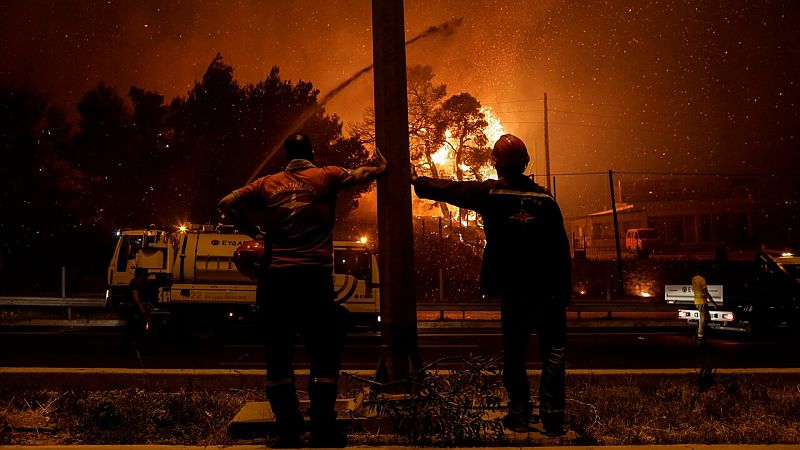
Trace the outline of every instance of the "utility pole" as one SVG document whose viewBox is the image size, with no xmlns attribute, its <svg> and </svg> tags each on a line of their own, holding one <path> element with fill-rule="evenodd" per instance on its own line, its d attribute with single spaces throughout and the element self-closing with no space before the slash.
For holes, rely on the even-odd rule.
<svg viewBox="0 0 800 450">
<path fill-rule="evenodd" d="M 547 93 L 544 93 L 544 136 L 545 154 L 547 189 L 551 191 L 551 177 L 550 164 L 549 141 L 549 133 L 548 116 Z"/>
<path fill-rule="evenodd" d="M 372 16 L 376 144 L 385 155 L 389 163 L 388 170 L 378 180 L 379 265 L 381 286 L 382 354 L 379 376 L 384 381 L 402 380 L 421 366 L 417 337 L 412 210 L 409 176 L 410 172 L 404 14 L 403 0 L 372 0 Z"/>
<path fill-rule="evenodd" d="M 614 232 L 615 240 L 617 265 L 618 271 L 618 291 L 620 295 L 624 293 L 623 270 L 621 254 L 621 249 L 619 228 L 614 186 L 613 175 L 613 171 L 609 169 L 610 194 L 612 207 Z"/>
</svg>

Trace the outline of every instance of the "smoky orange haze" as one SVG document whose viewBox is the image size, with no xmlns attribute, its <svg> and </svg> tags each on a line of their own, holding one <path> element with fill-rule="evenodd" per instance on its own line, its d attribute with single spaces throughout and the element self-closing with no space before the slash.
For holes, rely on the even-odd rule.
<svg viewBox="0 0 800 450">
<path fill-rule="evenodd" d="M 431 64 L 438 82 L 447 84 L 449 95 L 467 91 L 495 111 L 506 131 L 520 136 L 528 145 L 537 175 L 544 172 L 543 93 L 548 92 L 551 172 L 563 175 L 557 182 L 558 197 L 567 215 L 583 214 L 608 206 L 607 179 L 601 174 L 608 170 L 662 172 L 725 171 L 774 171 L 797 164 L 798 112 L 800 69 L 787 61 L 796 60 L 800 41 L 798 5 L 777 3 L 757 4 L 743 0 L 705 2 L 699 5 L 673 0 L 655 3 L 544 1 L 406 0 L 406 36 L 411 37 L 430 26 L 462 17 L 464 22 L 454 34 L 423 39 L 407 50 L 407 64 Z M 1 81 L 31 84 L 76 115 L 74 105 L 84 93 L 102 80 L 124 95 L 132 85 L 161 93 L 168 100 L 186 94 L 219 51 L 241 85 L 263 80 L 273 65 L 279 65 L 283 79 L 312 81 L 322 95 L 372 61 L 371 1 L 209 1 L 31 1 L 3 4 L 0 8 Z M 364 110 L 372 104 L 372 77 L 366 75 L 329 102 L 326 112 L 340 116 L 346 128 L 363 117 Z M 571 175 L 589 172 L 601 175 Z"/>
</svg>

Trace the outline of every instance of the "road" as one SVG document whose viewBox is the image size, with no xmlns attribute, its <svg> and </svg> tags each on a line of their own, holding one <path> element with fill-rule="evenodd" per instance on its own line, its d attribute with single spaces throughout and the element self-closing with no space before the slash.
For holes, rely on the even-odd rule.
<svg viewBox="0 0 800 450">
<path fill-rule="evenodd" d="M 155 337 L 136 350 L 125 345 L 122 335 L 118 330 L 61 329 L 57 330 L 6 330 L 0 333 L 0 367 L 104 367 L 127 368 L 202 368 L 257 369 L 263 367 L 263 346 L 258 344 L 258 337 L 250 330 L 225 337 L 216 342 L 198 343 L 183 339 Z M 774 336 L 757 340 L 735 333 L 713 333 L 705 349 L 695 348 L 690 330 L 591 329 L 571 331 L 568 336 L 568 367 L 574 369 L 635 368 L 674 368 L 695 367 L 710 361 L 716 368 L 800 367 L 800 340 L 795 336 Z M 471 355 L 499 356 L 501 336 L 497 330 L 466 329 L 434 330 L 421 329 L 419 336 L 420 353 L 426 363 L 447 357 L 464 357 Z M 375 369 L 379 359 L 380 335 L 373 333 L 362 332 L 348 335 L 344 358 L 344 370 Z M 302 347 L 296 347 L 296 368 L 308 368 Z M 538 350 L 533 336 L 530 369 L 538 368 Z"/>
</svg>

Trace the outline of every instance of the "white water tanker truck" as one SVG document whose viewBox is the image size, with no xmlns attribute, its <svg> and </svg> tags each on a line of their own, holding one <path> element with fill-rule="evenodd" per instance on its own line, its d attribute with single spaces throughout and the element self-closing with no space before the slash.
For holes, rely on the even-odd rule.
<svg viewBox="0 0 800 450">
<path fill-rule="evenodd" d="M 256 298 L 256 280 L 237 270 L 233 254 L 251 251 L 258 246 L 249 236 L 236 232 L 232 227 L 203 225 L 182 227 L 174 231 L 152 227 L 145 229 L 119 231 L 117 244 L 108 268 L 108 288 L 106 296 L 110 306 L 118 305 L 129 300 L 129 284 L 137 268 L 145 268 L 157 292 L 156 311 L 169 316 L 169 320 L 182 321 L 198 331 L 210 331 L 227 323 L 250 320 L 254 317 Z M 335 301 L 347 308 L 354 323 L 376 327 L 379 321 L 380 308 L 377 258 L 364 238 L 357 242 L 334 241 L 334 273 Z"/>
</svg>

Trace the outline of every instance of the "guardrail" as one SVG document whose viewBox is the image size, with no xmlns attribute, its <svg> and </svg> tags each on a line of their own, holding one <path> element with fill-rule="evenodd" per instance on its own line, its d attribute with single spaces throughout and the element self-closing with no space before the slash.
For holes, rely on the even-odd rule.
<svg viewBox="0 0 800 450">
<path fill-rule="evenodd" d="M 567 321 L 595 321 L 599 323 L 625 322 L 628 326 L 656 321 L 672 324 L 675 320 L 678 306 L 663 304 L 622 302 L 618 303 L 598 302 L 572 303 L 567 310 Z M 496 302 L 475 304 L 455 304 L 425 303 L 417 304 L 417 315 L 419 321 L 434 322 L 498 322 L 500 318 L 500 305 Z"/>
<path fill-rule="evenodd" d="M 66 322 L 73 321 L 73 309 L 105 308 L 107 300 L 103 297 L 30 297 L 2 296 L 0 299 L 0 308 L 6 307 L 27 308 L 64 308 L 66 313 Z M 0 323 L 5 323 L 5 317 L 3 317 Z"/>
<path fill-rule="evenodd" d="M 679 305 L 675 305 L 650 303 L 641 303 L 587 302 L 585 303 L 573 303 L 568 306 L 568 311 L 585 311 L 589 312 L 618 311 L 639 311 L 643 312 L 650 311 L 676 311 Z M 417 311 L 436 311 L 440 310 L 455 311 L 499 311 L 501 305 L 497 302 L 489 302 L 485 303 L 465 304 L 439 303 L 417 303 Z"/>
<path fill-rule="evenodd" d="M 99 297 L 30 297 L 0 296 L 0 306 L 61 307 L 106 307 L 106 299 Z M 589 301 L 591 302 L 574 302 L 568 307 L 568 311 L 575 312 L 610 312 L 633 311 L 646 312 L 677 311 L 677 305 L 658 303 L 638 303 L 626 302 L 622 303 Z M 418 303 L 416 307 L 417 311 L 499 311 L 500 307 L 499 302 L 487 302 L 466 304 L 448 303 Z"/>
<path fill-rule="evenodd" d="M 657 321 L 672 321 L 676 316 L 678 306 L 660 303 L 652 303 L 583 301 L 571 304 L 567 310 L 568 321 L 596 322 L 610 324 L 624 321 L 627 325 Z M 425 323 L 466 324 L 499 325 L 500 313 L 500 302 L 486 302 L 466 304 L 442 303 L 420 303 L 416 305 L 418 320 Z M 74 320 L 76 326 L 86 326 L 93 322 L 86 318 L 100 316 L 94 313 L 89 317 L 84 312 L 106 307 L 105 298 L 86 297 L 0 297 L 0 308 L 30 308 L 35 311 L 42 307 L 46 310 L 61 308 L 66 309 L 66 322 L 62 318 L 57 321 L 61 327 L 73 321 L 73 309 L 80 310 L 79 317 Z M 24 322 L 16 321 L 8 324 L 9 317 L 0 317 L 6 325 L 15 324 L 41 325 L 35 319 Z M 103 315 L 102 319 L 97 321 L 96 326 L 108 326 L 110 317 Z"/>
<path fill-rule="evenodd" d="M 73 306 L 78 307 L 105 307 L 107 299 L 99 297 L 27 297 L 5 296 L 0 296 L 0 306 L 25 306 L 36 307 L 40 306 L 47 307 L 69 307 Z"/>
</svg>

